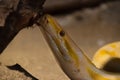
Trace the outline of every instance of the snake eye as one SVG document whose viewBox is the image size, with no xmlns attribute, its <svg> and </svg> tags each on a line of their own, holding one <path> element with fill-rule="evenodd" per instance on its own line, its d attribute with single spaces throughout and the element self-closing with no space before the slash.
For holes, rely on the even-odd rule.
<svg viewBox="0 0 120 80">
<path fill-rule="evenodd" d="M 59 35 L 63 37 L 65 34 L 65 33 L 62 29 L 59 34 L 61 34 Z"/>
</svg>

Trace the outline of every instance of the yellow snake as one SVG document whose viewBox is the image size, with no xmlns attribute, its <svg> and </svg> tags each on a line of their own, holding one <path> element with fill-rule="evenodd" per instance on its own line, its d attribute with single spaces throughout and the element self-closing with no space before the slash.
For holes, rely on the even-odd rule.
<svg viewBox="0 0 120 80">
<path fill-rule="evenodd" d="M 96 67 L 88 57 L 74 42 L 63 29 L 52 16 L 48 15 L 44 15 L 41 19 L 39 23 L 42 26 L 39 26 L 41 31 L 42 31 L 43 34 L 50 47 L 53 52 L 54 55 L 60 66 L 66 75 L 72 80 L 120 80 L 120 74 L 117 74 L 105 71 L 100 69 Z"/>
</svg>

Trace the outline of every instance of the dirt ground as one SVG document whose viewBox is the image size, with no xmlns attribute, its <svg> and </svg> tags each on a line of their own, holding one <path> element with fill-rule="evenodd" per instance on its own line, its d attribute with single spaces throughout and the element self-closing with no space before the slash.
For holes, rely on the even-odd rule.
<svg viewBox="0 0 120 80">
<path fill-rule="evenodd" d="M 27 28 L 22 30 L 14 39 L 4 51 L 0 56 L 0 80 L 35 80 L 31 78 L 26 76 L 22 73 L 18 71 L 8 69 L 4 66 L 10 66 L 16 64 L 16 63 L 20 65 L 31 74 L 35 77 L 40 80 L 70 80 L 63 72 L 60 68 L 55 59 L 52 53 L 43 36 L 41 32 L 37 26 L 32 27 L 34 28 Z M 120 34 L 120 5 L 120 0 L 119 2 L 115 2 L 104 4 L 101 5 L 95 8 L 87 8 L 67 14 L 58 15 L 54 16 L 56 19 L 63 27 L 68 33 L 70 36 L 75 42 L 84 52 L 88 54 L 88 55 L 92 60 L 92 57 L 97 50 L 104 45 L 111 42 L 119 41 L 120 39 L 120 37 L 118 37 Z"/>
</svg>

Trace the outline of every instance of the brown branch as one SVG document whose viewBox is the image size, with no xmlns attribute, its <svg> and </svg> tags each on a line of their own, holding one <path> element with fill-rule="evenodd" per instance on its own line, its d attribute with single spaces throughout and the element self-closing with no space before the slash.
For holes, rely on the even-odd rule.
<svg viewBox="0 0 120 80">
<path fill-rule="evenodd" d="M 44 12 L 42 10 L 42 6 L 45 0 L 34 0 L 36 1 L 32 0 L 20 0 L 17 6 L 16 10 L 14 10 L 11 12 L 10 12 L 5 21 L 5 23 L 4 27 L 0 27 L 0 53 L 2 53 L 2 52 L 10 42 L 20 30 L 26 27 L 31 26 L 33 25 L 37 18 L 38 16 L 39 18 L 42 14 L 40 13 Z"/>
<path fill-rule="evenodd" d="M 47 0 L 44 6 L 44 9 L 46 13 L 54 14 L 58 14 L 72 12 L 79 9 L 90 7 L 95 7 L 100 5 L 100 4 L 112 1 L 117 1 L 115 0 Z"/>
</svg>

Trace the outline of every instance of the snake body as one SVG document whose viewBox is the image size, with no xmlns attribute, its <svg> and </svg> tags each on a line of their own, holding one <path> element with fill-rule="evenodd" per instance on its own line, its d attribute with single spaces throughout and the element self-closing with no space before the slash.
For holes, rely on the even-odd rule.
<svg viewBox="0 0 120 80">
<path fill-rule="evenodd" d="M 42 32 L 55 57 L 58 63 L 66 75 L 72 80 L 120 80 L 120 76 L 119 74 L 115 74 L 108 72 L 107 72 L 96 67 L 89 58 L 75 43 L 63 29 L 60 25 L 52 16 L 48 15 L 45 15 L 41 18 L 40 29 Z"/>
</svg>

